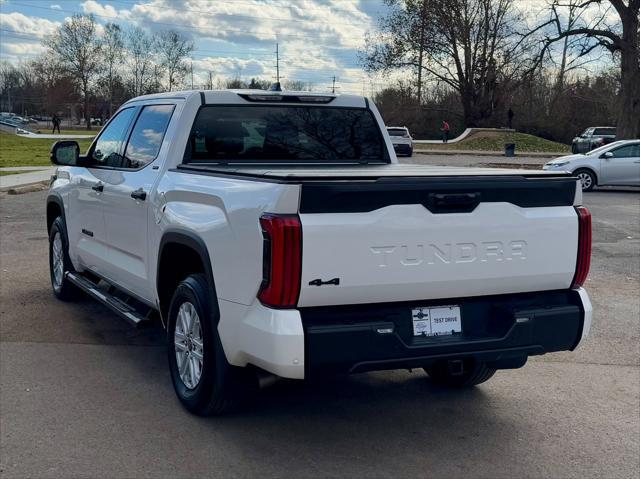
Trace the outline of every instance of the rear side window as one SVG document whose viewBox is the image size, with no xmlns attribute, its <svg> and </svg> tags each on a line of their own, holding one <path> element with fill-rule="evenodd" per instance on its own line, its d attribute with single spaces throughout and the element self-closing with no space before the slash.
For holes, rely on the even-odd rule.
<svg viewBox="0 0 640 479">
<path fill-rule="evenodd" d="M 139 115 L 131 134 L 125 151 L 123 168 L 139 169 L 156 159 L 158 154 L 168 125 L 174 109 L 174 105 L 150 105 L 144 107 Z"/>
<path fill-rule="evenodd" d="M 616 132 L 616 128 L 596 128 L 594 132 L 594 135 L 610 135 L 615 136 Z"/>
<path fill-rule="evenodd" d="M 201 109 L 194 123 L 185 158 L 185 162 L 226 162 L 230 161 L 271 162 L 389 162 L 377 122 L 368 109 L 307 106 L 271 106 L 253 105 L 249 106 L 206 106 Z"/>
</svg>

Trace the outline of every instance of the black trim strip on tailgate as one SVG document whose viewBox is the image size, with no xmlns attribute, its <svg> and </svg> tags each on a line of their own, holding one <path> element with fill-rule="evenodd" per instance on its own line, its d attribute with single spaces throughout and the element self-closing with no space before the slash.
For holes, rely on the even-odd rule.
<svg viewBox="0 0 640 479">
<path fill-rule="evenodd" d="M 324 181 L 303 183 L 300 208 L 300 213 L 353 213 L 368 212 L 391 205 L 422 204 L 436 213 L 457 211 L 436 211 L 432 209 L 434 195 L 472 195 L 479 199 L 478 203 L 491 202 L 506 202 L 522 207 L 572 206 L 574 202 L 575 192 L 577 184 L 575 178 L 568 177 L 536 178 L 527 178 L 522 176 L 498 177 L 483 177 L 473 176 L 469 177 L 382 178 L 375 181 L 360 181 L 356 179 L 346 182 L 334 182 Z"/>
</svg>

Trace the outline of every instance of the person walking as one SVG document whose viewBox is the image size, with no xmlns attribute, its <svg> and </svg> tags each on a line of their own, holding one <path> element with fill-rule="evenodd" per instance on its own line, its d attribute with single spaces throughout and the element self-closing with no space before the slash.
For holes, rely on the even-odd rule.
<svg viewBox="0 0 640 479">
<path fill-rule="evenodd" d="M 507 114 L 508 118 L 508 127 L 509 129 L 513 129 L 513 123 L 514 113 L 512 109 L 510 107 Z"/>
<path fill-rule="evenodd" d="M 441 129 L 442 133 L 443 143 L 448 143 L 448 139 L 450 127 L 447 121 L 443 119 Z"/>
<path fill-rule="evenodd" d="M 54 134 L 57 128 L 58 134 L 60 134 L 60 125 L 61 121 L 59 117 L 54 113 L 52 120 L 53 127 L 52 134 Z"/>
</svg>

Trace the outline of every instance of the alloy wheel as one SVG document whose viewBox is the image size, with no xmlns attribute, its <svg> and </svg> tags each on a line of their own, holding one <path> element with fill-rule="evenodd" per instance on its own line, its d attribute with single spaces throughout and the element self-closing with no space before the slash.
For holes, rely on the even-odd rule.
<svg viewBox="0 0 640 479">
<path fill-rule="evenodd" d="M 53 279 L 54 287 L 57 291 L 61 288 L 63 280 L 64 274 L 64 255 L 62 241 L 60 233 L 56 232 L 53 240 L 52 247 L 52 259 Z"/>
<path fill-rule="evenodd" d="M 194 306 L 189 302 L 185 302 L 180 305 L 176 320 L 176 325 L 174 331 L 174 345 L 177 364 L 178 369 L 181 380 L 188 389 L 192 389 L 196 388 L 201 379 L 203 367 L 203 335 L 199 316 Z"/>
<path fill-rule="evenodd" d="M 577 175 L 578 178 L 581 182 L 581 186 L 583 190 L 587 189 L 591 187 L 593 182 L 592 178 L 588 173 L 582 172 Z"/>
</svg>

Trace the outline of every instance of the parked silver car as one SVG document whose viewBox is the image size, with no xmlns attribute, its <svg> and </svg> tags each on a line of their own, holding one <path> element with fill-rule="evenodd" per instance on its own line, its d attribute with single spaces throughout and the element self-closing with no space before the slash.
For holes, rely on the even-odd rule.
<svg viewBox="0 0 640 479">
<path fill-rule="evenodd" d="M 569 171 L 580 179 L 583 191 L 590 191 L 596 186 L 640 186 L 640 140 L 621 140 L 602 146 L 584 154 L 575 154 L 557 158 L 543 165 L 543 170 L 550 170 Z"/>
</svg>

